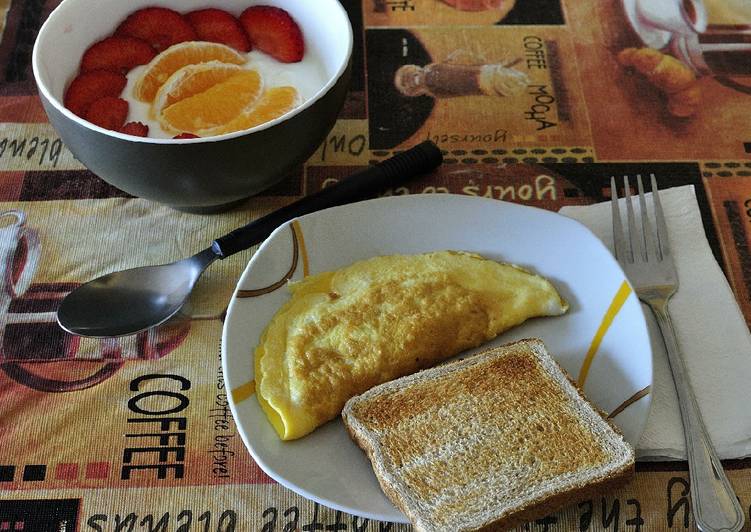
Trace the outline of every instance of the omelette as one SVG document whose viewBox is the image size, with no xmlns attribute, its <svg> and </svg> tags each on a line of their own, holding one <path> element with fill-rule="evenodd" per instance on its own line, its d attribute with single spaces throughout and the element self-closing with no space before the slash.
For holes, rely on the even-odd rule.
<svg viewBox="0 0 751 532">
<path fill-rule="evenodd" d="M 291 297 L 274 316 L 262 334 L 255 352 L 256 399 L 282 440 L 290 440 L 302 437 L 340 414 L 346 401 L 376 385 L 423 369 L 487 341 L 532 317 L 561 315 L 567 311 L 568 305 L 548 280 L 514 265 L 496 262 L 470 252 L 440 251 L 422 254 L 381 256 L 361 261 L 336 271 L 319 273 L 288 285 Z"/>
</svg>

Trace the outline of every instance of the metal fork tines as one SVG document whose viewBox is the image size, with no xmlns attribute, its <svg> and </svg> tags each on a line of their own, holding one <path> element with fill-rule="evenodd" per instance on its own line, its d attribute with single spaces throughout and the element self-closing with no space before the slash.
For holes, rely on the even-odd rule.
<svg viewBox="0 0 751 532">
<path fill-rule="evenodd" d="M 640 217 L 640 223 L 637 223 L 628 177 L 624 175 L 624 191 L 627 216 L 627 236 L 625 235 L 621 218 L 615 178 L 611 176 L 611 186 L 614 248 L 616 257 L 639 298 L 650 307 L 661 330 L 676 391 L 683 425 L 689 466 L 692 506 L 697 527 L 704 532 L 717 531 L 738 532 L 744 525 L 744 514 L 712 445 L 694 396 L 668 309 L 668 301 L 678 288 L 678 278 L 670 247 L 667 228 L 654 174 L 651 179 L 654 224 L 650 219 L 641 175 L 637 175 Z"/>
<path fill-rule="evenodd" d="M 638 285 L 641 299 L 646 295 L 647 288 L 657 296 L 668 298 L 678 289 L 678 278 L 671 254 L 666 225 L 658 194 L 653 193 L 655 223 L 650 222 L 641 175 L 637 175 L 637 182 L 641 220 L 641 230 L 638 229 L 627 175 L 624 178 L 625 199 L 627 214 L 628 238 L 624 237 L 615 182 L 615 178 L 611 178 L 612 203 L 615 255 L 633 285 Z M 652 190 L 657 191 L 656 180 L 653 173 L 651 179 Z"/>
</svg>

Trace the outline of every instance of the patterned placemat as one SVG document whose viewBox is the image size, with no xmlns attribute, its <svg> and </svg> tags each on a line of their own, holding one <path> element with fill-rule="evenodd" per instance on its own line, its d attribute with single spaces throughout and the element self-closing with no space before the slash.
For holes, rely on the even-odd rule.
<svg viewBox="0 0 751 532">
<path fill-rule="evenodd" d="M 747 119 L 751 96 L 751 55 L 704 55 L 711 71 L 677 90 L 665 88 L 680 63 L 666 59 L 664 77 L 641 74 L 640 59 L 651 53 L 629 17 L 634 2 L 583 0 L 343 0 L 355 28 L 354 77 L 339 121 L 315 154 L 295 174 L 229 212 L 217 215 L 185 214 L 123 193 L 83 168 L 46 120 L 31 72 L 31 48 L 40 25 L 59 2 L 52 0 L 0 0 L 0 273 L 0 530 L 123 530 L 398 531 L 410 527 L 361 519 L 317 505 L 276 484 L 260 470 L 246 451 L 233 424 L 223 380 L 219 345 L 224 314 L 233 288 L 254 249 L 213 265 L 200 281 L 186 317 L 161 328 L 123 339 L 97 340 L 69 336 L 56 326 L 54 313 L 61 299 L 78 284 L 108 271 L 188 256 L 228 231 L 427 138 L 445 150 L 445 164 L 437 171 L 385 194 L 454 193 L 487 197 L 555 210 L 609 199 L 609 176 L 655 174 L 662 187 L 694 184 L 709 241 L 733 288 L 747 320 L 751 324 L 751 123 Z M 640 464 L 634 483 L 520 528 L 524 530 L 668 530 L 692 528 L 685 462 Z M 744 1 L 705 1 L 710 25 L 732 42 L 738 17 L 751 24 Z M 746 512 L 751 504 L 751 461 L 735 460 L 725 464 Z M 499 80 L 509 68 L 529 79 L 521 92 L 510 91 Z M 404 72 L 422 71 L 423 85 L 414 87 Z M 683 57 L 675 48 L 658 52 L 670 58 Z"/>
</svg>

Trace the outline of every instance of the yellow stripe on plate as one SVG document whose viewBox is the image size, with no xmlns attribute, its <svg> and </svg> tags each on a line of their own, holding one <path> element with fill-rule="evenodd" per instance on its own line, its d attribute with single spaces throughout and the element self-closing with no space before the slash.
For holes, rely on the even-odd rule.
<svg viewBox="0 0 751 532">
<path fill-rule="evenodd" d="M 602 341 L 613 321 L 632 291 L 628 283 L 624 280 L 612 301 L 602 320 L 602 321 L 593 339 L 583 362 L 577 382 L 578 386 L 582 389 L 587 378 L 590 367 Z"/>
<path fill-rule="evenodd" d="M 232 398 L 235 403 L 239 403 L 247 399 L 252 396 L 255 392 L 255 382 L 256 381 L 252 380 L 232 390 Z"/>
<path fill-rule="evenodd" d="M 295 220 L 292 223 L 293 232 L 294 231 L 298 241 L 300 247 L 300 251 L 303 262 L 303 274 L 306 278 L 309 274 L 309 260 L 303 232 L 299 221 Z"/>
</svg>

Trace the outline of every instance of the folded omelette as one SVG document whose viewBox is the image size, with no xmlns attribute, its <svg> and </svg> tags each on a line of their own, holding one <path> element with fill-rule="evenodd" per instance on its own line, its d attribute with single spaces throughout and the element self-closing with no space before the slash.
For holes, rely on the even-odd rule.
<svg viewBox="0 0 751 532">
<path fill-rule="evenodd" d="M 282 440 L 298 439 L 339 415 L 346 401 L 376 385 L 425 368 L 485 342 L 532 317 L 561 315 L 569 308 L 550 281 L 514 265 L 499 263 L 475 254 L 451 251 L 441 251 L 415 255 L 381 256 L 357 262 L 334 272 L 323 272 L 289 284 L 291 299 L 279 309 L 263 333 L 255 352 L 256 398 Z"/>
</svg>

